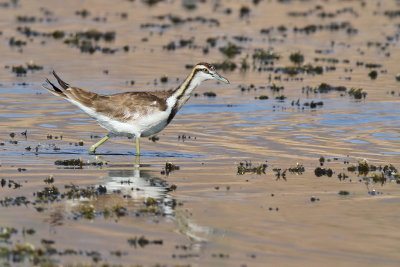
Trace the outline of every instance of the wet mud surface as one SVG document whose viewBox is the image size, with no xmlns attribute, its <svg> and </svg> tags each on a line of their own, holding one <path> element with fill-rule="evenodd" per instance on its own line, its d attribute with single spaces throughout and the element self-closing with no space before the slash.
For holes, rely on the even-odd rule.
<svg viewBox="0 0 400 267">
<path fill-rule="evenodd" d="M 334 265 L 339 261 L 346 265 L 367 265 L 398 266 L 400 261 L 398 250 L 400 213 L 400 110 L 399 24 L 400 8 L 395 1 L 106 1 L 15 1 L 1 0 L 0 5 L 0 193 L 0 263 L 6 266 L 51 265 L 197 266 Z M 107 133 L 76 107 L 42 89 L 41 85 L 54 69 L 70 84 L 104 94 L 145 90 L 168 90 L 178 86 L 197 62 L 212 62 L 220 73 L 231 81 L 229 85 L 210 82 L 203 83 L 169 126 L 156 136 L 142 139 L 140 165 L 136 164 L 134 139 L 114 138 L 100 147 L 95 155 L 88 155 L 88 148 Z"/>
</svg>

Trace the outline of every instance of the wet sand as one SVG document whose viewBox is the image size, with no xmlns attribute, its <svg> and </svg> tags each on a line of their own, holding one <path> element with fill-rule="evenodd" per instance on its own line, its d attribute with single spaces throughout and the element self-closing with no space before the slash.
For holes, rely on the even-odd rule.
<svg viewBox="0 0 400 267">
<path fill-rule="evenodd" d="M 26 267 L 33 264 L 85 265 L 202 266 L 250 266 L 337 265 L 337 261 L 346 266 L 368 265 L 399 266 L 400 179 L 396 168 L 400 168 L 399 99 L 399 44 L 398 7 L 392 2 L 358 1 L 261 1 L 257 5 L 246 1 L 215 2 L 211 1 L 162 1 L 150 6 L 144 1 L 122 1 L 4 1 L 0 3 L 0 32 L 2 63 L 0 70 L 0 179 L 4 179 L 0 191 L 0 263 Z M 155 142 L 142 137 L 140 168 L 135 165 L 134 139 L 116 138 L 98 148 L 99 155 L 88 155 L 87 149 L 106 132 L 85 114 L 70 104 L 40 88 L 53 69 L 70 84 L 104 94 L 138 90 L 166 90 L 177 87 L 191 70 L 185 66 L 204 61 L 217 65 L 227 60 L 236 64 L 236 70 L 218 69 L 232 84 L 203 83 L 169 126 L 158 134 Z M 76 34 L 94 29 L 101 33 L 115 32 L 115 38 L 95 40 L 82 37 L 78 43 L 90 41 L 91 46 L 76 46 L 64 43 Z M 322 67 L 322 72 L 286 74 L 285 66 L 304 71 L 307 65 Z M 11 68 L 30 63 L 44 68 L 17 75 Z M 281 58 L 264 61 L 257 58 L 255 49 L 269 50 Z M 82 163 L 72 167 L 56 165 L 55 160 L 81 159 Z M 237 56 L 220 52 L 230 44 L 240 47 Z M 294 63 L 288 58 L 298 51 L 304 56 L 304 62 Z M 366 95 L 357 100 L 350 92 L 351 88 L 361 88 Z M 170 162 L 180 168 L 166 174 L 166 162 Z M 321 92 L 321 83 L 332 85 L 328 92 Z M 31 37 L 21 34 L 23 27 L 30 27 Z M 54 38 L 54 31 L 64 31 L 64 37 Z M 377 70 L 377 79 L 371 79 L 368 74 Z M 205 97 L 206 92 L 216 92 L 216 97 Z M 184 7 L 184 3 L 195 3 L 196 8 Z M 344 92 L 331 88 L 339 86 L 347 87 Z M 270 90 L 274 86 L 285 88 L 277 92 Z M 215 47 L 211 45 L 210 37 L 217 38 Z M 165 84 L 159 80 L 165 75 L 169 78 Z M 44 183 L 48 177 L 55 179 L 53 183 Z M 238 173 L 238 166 L 246 169 L 245 173 Z M 310 107 L 311 101 L 324 103 Z M 255 170 L 264 163 L 268 167 Z M 283 94 L 284 100 L 275 99 Z"/>
</svg>

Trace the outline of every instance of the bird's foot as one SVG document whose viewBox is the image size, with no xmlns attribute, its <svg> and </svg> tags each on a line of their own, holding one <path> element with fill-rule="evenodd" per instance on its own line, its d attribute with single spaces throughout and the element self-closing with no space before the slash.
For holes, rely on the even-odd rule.
<svg viewBox="0 0 400 267">
<path fill-rule="evenodd" d="M 91 146 L 88 151 L 90 155 L 91 154 L 95 154 L 96 148 L 97 147 Z"/>
</svg>

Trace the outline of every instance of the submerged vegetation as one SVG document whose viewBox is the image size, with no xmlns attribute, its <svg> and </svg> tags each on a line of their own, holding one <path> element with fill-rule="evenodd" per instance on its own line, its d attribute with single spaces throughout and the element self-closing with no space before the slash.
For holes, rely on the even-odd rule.
<svg viewBox="0 0 400 267">
<path fill-rule="evenodd" d="M 254 173 L 259 175 L 267 173 L 266 172 L 266 168 L 267 170 L 268 165 L 264 163 L 265 164 L 260 164 L 256 166 L 252 166 L 254 165 L 250 162 L 246 162 L 240 162 L 237 166 L 237 173 L 238 175 L 242 175 L 248 173 Z"/>
</svg>

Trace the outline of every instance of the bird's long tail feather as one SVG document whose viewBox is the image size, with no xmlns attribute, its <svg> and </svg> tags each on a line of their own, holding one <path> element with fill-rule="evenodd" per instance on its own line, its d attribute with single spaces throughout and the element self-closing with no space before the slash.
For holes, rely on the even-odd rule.
<svg viewBox="0 0 400 267">
<path fill-rule="evenodd" d="M 53 71 L 52 73 L 61 87 L 61 88 L 58 87 L 54 84 L 48 79 L 46 79 L 47 84 L 44 84 L 42 86 L 49 91 L 54 94 L 64 98 L 68 98 L 67 97 L 64 92 L 65 89 L 66 91 L 69 87 L 69 84 L 65 82 L 58 76 L 54 70 Z M 46 85 L 48 84 L 51 85 L 51 88 Z"/>
</svg>

